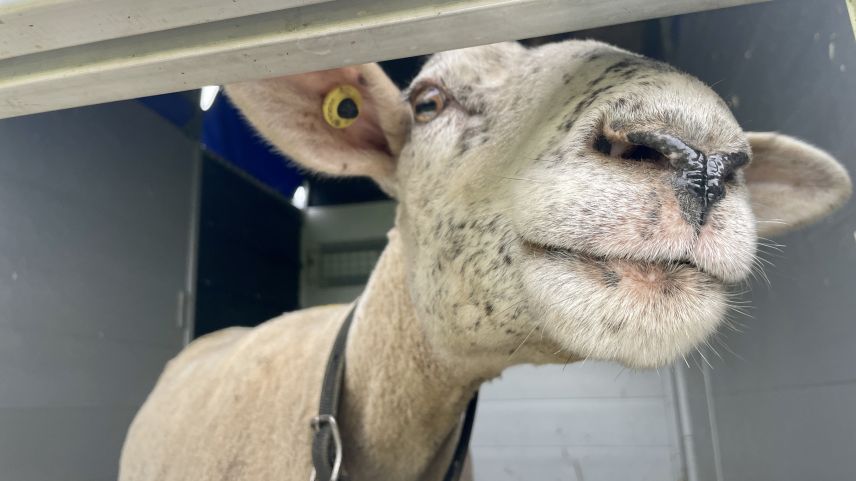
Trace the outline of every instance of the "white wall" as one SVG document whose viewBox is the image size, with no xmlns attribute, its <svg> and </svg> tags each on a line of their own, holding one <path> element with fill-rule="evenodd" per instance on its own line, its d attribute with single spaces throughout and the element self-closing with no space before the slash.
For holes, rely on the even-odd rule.
<svg viewBox="0 0 856 481">
<path fill-rule="evenodd" d="M 386 234 L 393 226 L 395 211 L 395 203 L 390 201 L 381 201 L 337 206 L 310 207 L 305 210 L 305 219 L 301 234 L 301 255 L 302 263 L 300 297 L 302 308 L 335 303 L 349 303 L 358 297 L 363 289 L 364 285 L 338 286 L 331 287 L 319 285 L 320 250 L 323 245 L 373 241 L 380 243 L 386 243 Z"/>
<path fill-rule="evenodd" d="M 718 453 L 718 457 L 702 459 L 697 479 L 707 481 L 840 481 L 856 479 L 856 203 L 852 200 L 840 212 L 813 227 L 774 240 L 785 245 L 781 253 L 768 249 L 765 257 L 775 265 L 765 267 L 771 283 L 754 282 L 750 296 L 752 318 L 736 316 L 744 326 L 741 333 L 724 332 L 723 342 L 731 351 L 720 348 L 723 360 L 708 355 L 713 367 L 689 373 L 688 393 L 691 416 L 698 428 L 697 453 Z M 731 104 L 739 122 L 748 130 L 776 130 L 800 137 L 831 152 L 847 165 L 852 177 L 856 173 L 856 44 L 843 1 L 816 0 L 809 2 L 786 1 L 686 17 L 675 29 L 673 63 L 708 82 Z"/>
<path fill-rule="evenodd" d="M 612 481 L 662 481 L 682 479 L 683 462 L 675 422 L 670 370 L 652 371 L 630 371 L 609 363 L 588 362 L 565 366 L 518 366 L 507 371 L 502 378 L 484 386 L 481 391 L 479 410 L 472 443 L 476 479 L 480 481 L 526 481 L 530 480 L 581 481 L 589 480 Z"/>
</svg>

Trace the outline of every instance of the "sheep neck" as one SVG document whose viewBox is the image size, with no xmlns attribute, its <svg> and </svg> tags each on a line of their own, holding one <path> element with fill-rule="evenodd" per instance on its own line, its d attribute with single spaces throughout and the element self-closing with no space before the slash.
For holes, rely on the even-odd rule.
<svg viewBox="0 0 856 481">
<path fill-rule="evenodd" d="M 346 349 L 345 385 L 340 406 L 340 422 L 343 426 L 345 467 L 352 479 L 425 480 L 440 479 L 448 466 L 458 436 L 461 416 L 479 384 L 498 373 L 487 373 L 444 358 L 432 347 L 423 330 L 407 291 L 405 264 L 400 240 L 396 232 L 392 230 L 389 243 L 371 277 L 357 309 Z"/>
</svg>

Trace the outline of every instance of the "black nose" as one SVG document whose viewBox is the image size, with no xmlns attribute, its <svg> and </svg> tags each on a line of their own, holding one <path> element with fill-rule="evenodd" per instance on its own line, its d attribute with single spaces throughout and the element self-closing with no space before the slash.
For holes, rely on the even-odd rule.
<svg viewBox="0 0 856 481">
<path fill-rule="evenodd" d="M 706 154 L 689 146 L 677 137 L 666 134 L 651 132 L 635 132 L 627 134 L 627 139 L 634 144 L 646 146 L 661 153 L 676 171 L 676 187 L 691 194 L 698 204 L 699 210 L 699 224 L 703 225 L 714 204 L 724 198 L 726 193 L 725 183 L 732 179 L 736 170 L 748 162 L 748 154 L 744 152 Z"/>
</svg>

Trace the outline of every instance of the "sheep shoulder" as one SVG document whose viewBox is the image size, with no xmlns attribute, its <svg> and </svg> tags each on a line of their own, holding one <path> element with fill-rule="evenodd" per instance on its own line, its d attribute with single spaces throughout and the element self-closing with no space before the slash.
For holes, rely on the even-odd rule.
<svg viewBox="0 0 856 481">
<path fill-rule="evenodd" d="M 310 432 L 308 421 L 316 411 L 325 364 L 337 330 L 346 314 L 348 305 L 336 305 L 308 309 L 280 316 L 253 328 L 229 328 L 206 335 L 194 341 L 168 363 L 154 389 L 133 421 L 122 453 L 120 476 L 121 481 L 248 479 L 289 479 L 310 471 L 309 458 Z"/>
</svg>

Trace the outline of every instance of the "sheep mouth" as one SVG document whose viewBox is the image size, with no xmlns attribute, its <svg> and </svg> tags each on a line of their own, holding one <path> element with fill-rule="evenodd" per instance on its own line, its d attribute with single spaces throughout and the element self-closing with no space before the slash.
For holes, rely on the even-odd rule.
<svg viewBox="0 0 856 481">
<path fill-rule="evenodd" d="M 623 269 L 638 273 L 640 277 L 644 274 L 649 275 L 648 281 L 653 282 L 657 281 L 658 277 L 651 274 L 655 271 L 670 273 L 681 271 L 689 271 L 703 275 L 720 284 L 727 284 L 725 280 L 713 273 L 701 267 L 691 260 L 686 258 L 665 260 L 647 260 L 629 257 L 615 256 L 606 256 L 586 251 L 545 244 L 524 240 L 522 244 L 524 252 L 533 257 L 552 262 L 578 262 L 582 265 L 598 269 L 607 273 L 607 277 L 615 275 L 616 266 L 622 266 Z"/>
<path fill-rule="evenodd" d="M 522 249 L 526 254 L 522 261 L 523 289 L 531 301 L 532 312 L 544 321 L 545 335 L 554 340 L 568 352 L 581 353 L 587 358 L 614 361 L 633 367 L 654 367 L 663 365 L 686 353 L 713 332 L 724 318 L 727 307 L 727 285 L 689 259 L 651 259 L 598 255 L 590 252 L 524 241 Z"/>
</svg>

